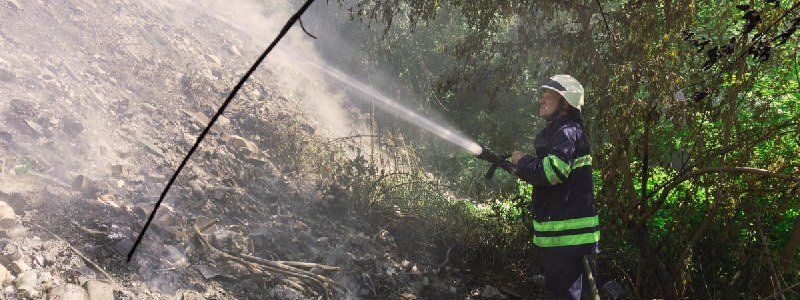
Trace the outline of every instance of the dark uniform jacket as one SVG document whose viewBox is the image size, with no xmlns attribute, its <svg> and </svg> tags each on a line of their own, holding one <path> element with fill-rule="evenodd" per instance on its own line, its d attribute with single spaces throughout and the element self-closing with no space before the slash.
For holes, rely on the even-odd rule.
<svg viewBox="0 0 800 300">
<path fill-rule="evenodd" d="M 588 139 L 578 121 L 562 116 L 551 121 L 539 134 L 535 140 L 536 156 L 528 155 L 520 159 L 517 164 L 516 175 L 528 184 L 532 185 L 532 201 L 531 210 L 533 218 L 533 243 L 544 255 L 577 256 L 599 252 L 599 223 L 593 193 L 592 170 Z"/>
</svg>

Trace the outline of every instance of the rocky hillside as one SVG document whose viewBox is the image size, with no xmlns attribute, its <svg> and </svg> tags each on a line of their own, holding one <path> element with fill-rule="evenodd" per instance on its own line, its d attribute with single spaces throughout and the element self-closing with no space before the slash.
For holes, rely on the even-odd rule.
<svg viewBox="0 0 800 300">
<path fill-rule="evenodd" d="M 190 5 L 150 1 L 91 1 L 77 0 L 31 1 L 0 0 L 0 202 L 0 293 L 7 299 L 184 299 L 422 298 L 445 298 L 475 295 L 506 297 L 496 287 L 465 284 L 456 273 L 440 273 L 449 258 L 433 255 L 423 258 L 402 254 L 390 230 L 364 222 L 346 201 L 346 193 L 331 186 L 315 168 L 320 154 L 337 153 L 324 134 L 327 124 L 303 107 L 309 107 L 300 100 L 325 95 L 302 90 L 322 83 L 291 84 L 280 61 L 260 69 L 212 131 L 172 189 L 132 262 L 127 265 L 124 259 L 166 181 L 240 73 L 247 67 L 260 49 L 243 30 Z"/>
</svg>

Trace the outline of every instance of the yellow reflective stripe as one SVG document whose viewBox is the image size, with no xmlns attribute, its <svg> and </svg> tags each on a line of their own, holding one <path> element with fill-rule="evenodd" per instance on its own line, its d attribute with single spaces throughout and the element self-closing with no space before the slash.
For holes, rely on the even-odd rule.
<svg viewBox="0 0 800 300">
<path fill-rule="evenodd" d="M 594 232 L 586 233 L 582 234 L 570 235 L 554 237 L 542 237 L 534 236 L 533 242 L 536 246 L 543 247 L 550 247 L 571 246 L 594 243 L 599 242 L 600 236 L 599 230 Z"/>
<path fill-rule="evenodd" d="M 574 166 L 571 168 L 573 169 L 580 168 L 578 167 L 588 166 L 592 164 L 592 159 L 591 155 L 586 155 L 576 159 L 574 162 Z"/>
<path fill-rule="evenodd" d="M 571 169 L 570 165 L 565 162 L 558 157 L 554 155 L 551 155 L 547 157 L 549 157 L 557 169 L 563 174 L 565 178 L 569 176 Z"/>
<path fill-rule="evenodd" d="M 591 216 L 582 218 L 554 221 L 541 222 L 533 221 L 533 226 L 536 231 L 559 231 L 592 227 L 599 225 L 599 216 Z"/>
<path fill-rule="evenodd" d="M 560 180 L 557 176 L 554 171 L 550 162 L 550 156 L 543 158 L 542 163 L 546 178 L 551 185 L 554 185 L 562 182 Z"/>
</svg>

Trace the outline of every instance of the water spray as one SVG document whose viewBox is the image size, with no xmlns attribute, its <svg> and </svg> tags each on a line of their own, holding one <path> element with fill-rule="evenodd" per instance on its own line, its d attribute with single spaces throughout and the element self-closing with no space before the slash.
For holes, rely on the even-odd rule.
<svg viewBox="0 0 800 300">
<path fill-rule="evenodd" d="M 408 122 L 430 132 L 439 137 L 470 152 L 478 158 L 490 162 L 491 164 L 485 175 L 486 180 L 491 179 L 498 167 L 512 174 L 514 173 L 515 167 L 508 159 L 512 155 L 497 155 L 458 132 L 447 128 L 399 104 L 395 99 L 391 99 L 375 89 L 325 63 L 306 60 L 306 64 L 319 70 L 336 80 L 376 100 L 379 108 L 394 114 Z"/>
<path fill-rule="evenodd" d="M 394 99 L 389 98 L 377 90 L 346 74 L 331 66 L 322 62 L 305 60 L 307 65 L 319 70 L 341 83 L 351 87 L 360 92 L 376 100 L 378 107 L 386 111 L 394 114 L 408 122 L 434 134 L 439 137 L 470 152 L 478 158 L 487 161 L 491 164 L 485 175 L 486 180 L 491 179 L 498 167 L 512 174 L 514 173 L 515 167 L 508 159 L 512 155 L 497 155 L 458 132 L 447 128 L 401 105 Z M 290 52 L 286 55 L 292 55 Z"/>
<path fill-rule="evenodd" d="M 320 62 L 310 61 L 306 61 L 306 64 L 319 70 L 336 80 L 376 100 L 379 108 L 396 115 L 404 120 L 429 132 L 466 150 L 475 155 L 479 155 L 482 151 L 482 147 L 475 142 L 456 131 L 445 127 L 427 118 L 400 104 L 394 99 L 392 99 L 373 88 L 327 64 Z"/>
</svg>

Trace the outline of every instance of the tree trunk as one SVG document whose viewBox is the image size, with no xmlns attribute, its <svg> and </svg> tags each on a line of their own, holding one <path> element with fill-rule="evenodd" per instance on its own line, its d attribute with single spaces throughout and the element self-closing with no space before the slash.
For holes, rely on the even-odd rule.
<svg viewBox="0 0 800 300">
<path fill-rule="evenodd" d="M 798 216 L 795 221 L 794 226 L 787 243 L 784 247 L 780 256 L 781 262 L 780 268 L 783 273 L 790 270 L 793 263 L 793 258 L 797 252 L 800 247 L 800 216 Z"/>
<path fill-rule="evenodd" d="M 658 254 L 654 252 L 648 241 L 648 234 L 646 226 L 644 224 L 641 228 L 636 230 L 634 234 L 642 256 L 645 260 L 653 269 L 663 294 L 662 296 L 667 300 L 678 299 L 678 295 L 675 286 L 675 280 L 666 268 L 664 264 L 658 256 Z"/>
</svg>

